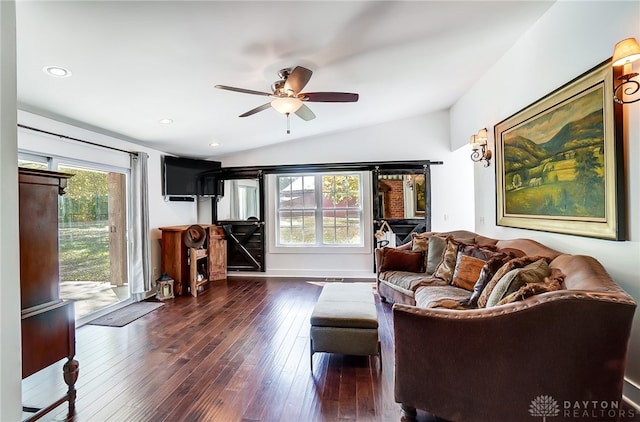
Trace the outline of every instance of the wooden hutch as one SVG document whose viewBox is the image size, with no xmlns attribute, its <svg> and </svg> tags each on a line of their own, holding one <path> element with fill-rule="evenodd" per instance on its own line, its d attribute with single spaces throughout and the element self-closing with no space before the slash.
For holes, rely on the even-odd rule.
<svg viewBox="0 0 640 422">
<path fill-rule="evenodd" d="M 185 245 L 182 234 L 191 226 L 187 225 L 163 227 L 159 228 L 162 233 L 161 246 L 162 254 L 161 259 L 162 271 L 167 273 L 174 281 L 174 291 L 176 295 L 183 295 L 189 293 L 196 297 L 200 289 L 209 282 L 226 279 L 226 242 L 222 227 L 214 225 L 200 224 L 205 230 L 206 238 L 202 248 L 190 248 Z"/>
<path fill-rule="evenodd" d="M 35 414 L 26 420 L 35 420 L 64 402 L 69 401 L 69 414 L 74 415 L 76 391 L 74 386 L 78 376 L 78 362 L 73 359 L 75 355 L 75 314 L 73 301 L 61 300 L 60 293 L 58 235 L 58 196 L 63 194 L 70 174 L 39 170 L 19 168 L 19 223 L 22 359 L 22 375 L 23 379 L 65 358 L 68 359 L 63 368 L 63 378 L 68 387 L 68 391 L 64 396 L 45 408 L 23 407 L 24 411 Z"/>
</svg>

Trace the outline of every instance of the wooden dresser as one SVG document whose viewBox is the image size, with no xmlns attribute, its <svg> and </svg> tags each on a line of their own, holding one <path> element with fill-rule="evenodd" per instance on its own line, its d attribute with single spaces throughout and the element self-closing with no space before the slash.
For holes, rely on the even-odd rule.
<svg viewBox="0 0 640 422">
<path fill-rule="evenodd" d="M 75 315 L 73 302 L 60 299 L 58 236 L 58 196 L 64 193 L 69 174 L 19 168 L 19 224 L 22 351 L 22 377 L 25 378 L 65 358 L 67 359 L 63 369 L 63 378 L 68 387 L 67 393 L 55 402 L 45 408 L 22 407 L 25 412 L 35 413 L 27 420 L 36 420 L 65 401 L 69 401 L 69 415 L 74 414 L 76 391 L 74 386 L 78 376 L 78 362 L 73 359 L 75 354 Z"/>
<path fill-rule="evenodd" d="M 167 273 L 174 281 L 174 291 L 176 295 L 190 294 L 196 297 L 201 287 L 207 283 L 213 281 L 226 279 L 226 257 L 227 249 L 223 228 L 215 225 L 199 224 L 205 229 L 206 237 L 203 247 L 199 249 L 190 248 L 185 245 L 183 238 L 183 234 L 191 225 L 160 227 L 162 233 L 161 248 L 162 252 L 161 261 L 162 271 Z M 202 278 L 198 280 L 198 273 L 202 274 Z"/>
</svg>

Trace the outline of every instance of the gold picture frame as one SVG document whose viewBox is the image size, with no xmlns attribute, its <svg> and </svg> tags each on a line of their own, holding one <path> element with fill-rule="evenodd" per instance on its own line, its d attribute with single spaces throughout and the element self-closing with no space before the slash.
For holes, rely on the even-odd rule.
<svg viewBox="0 0 640 422">
<path fill-rule="evenodd" d="M 494 127 L 496 167 L 497 225 L 614 240 L 626 240 L 622 114 L 622 107 L 613 100 L 613 69 L 609 61 L 597 66 L 553 92 L 499 123 Z"/>
</svg>

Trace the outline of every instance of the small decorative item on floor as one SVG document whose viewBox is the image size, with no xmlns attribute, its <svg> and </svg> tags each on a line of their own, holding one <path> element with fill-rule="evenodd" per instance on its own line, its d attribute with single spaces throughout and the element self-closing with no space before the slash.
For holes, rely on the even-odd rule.
<svg viewBox="0 0 640 422">
<path fill-rule="evenodd" d="M 164 271 L 161 276 L 157 281 L 157 287 L 156 298 L 159 300 L 164 300 L 174 298 L 174 293 L 173 288 L 174 280 Z"/>
<path fill-rule="evenodd" d="M 387 246 L 392 247 L 396 247 L 396 238 L 395 234 L 392 230 L 387 221 L 383 221 L 381 225 L 379 230 L 376 231 L 375 236 L 377 240 L 377 247 L 382 247 Z"/>
</svg>

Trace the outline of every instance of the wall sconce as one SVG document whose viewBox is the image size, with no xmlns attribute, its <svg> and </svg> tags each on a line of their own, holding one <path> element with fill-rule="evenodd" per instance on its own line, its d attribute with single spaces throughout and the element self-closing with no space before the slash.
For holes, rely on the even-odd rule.
<svg viewBox="0 0 640 422">
<path fill-rule="evenodd" d="M 640 46 L 635 38 L 627 38 L 617 43 L 615 47 L 612 62 L 612 67 L 623 66 L 623 75 L 616 78 L 621 81 L 614 89 L 614 101 L 621 104 L 627 104 L 640 101 L 640 94 L 637 98 L 629 100 L 624 100 L 622 96 L 630 96 L 636 94 L 640 89 L 640 83 L 632 79 L 639 75 L 633 72 L 631 63 L 640 59 Z"/>
<path fill-rule="evenodd" d="M 489 166 L 492 155 L 491 151 L 487 149 L 487 142 L 488 138 L 487 129 L 483 128 L 478 131 L 478 133 L 471 136 L 470 142 L 472 149 L 471 159 L 475 162 L 484 161 L 484 168 Z"/>
</svg>

